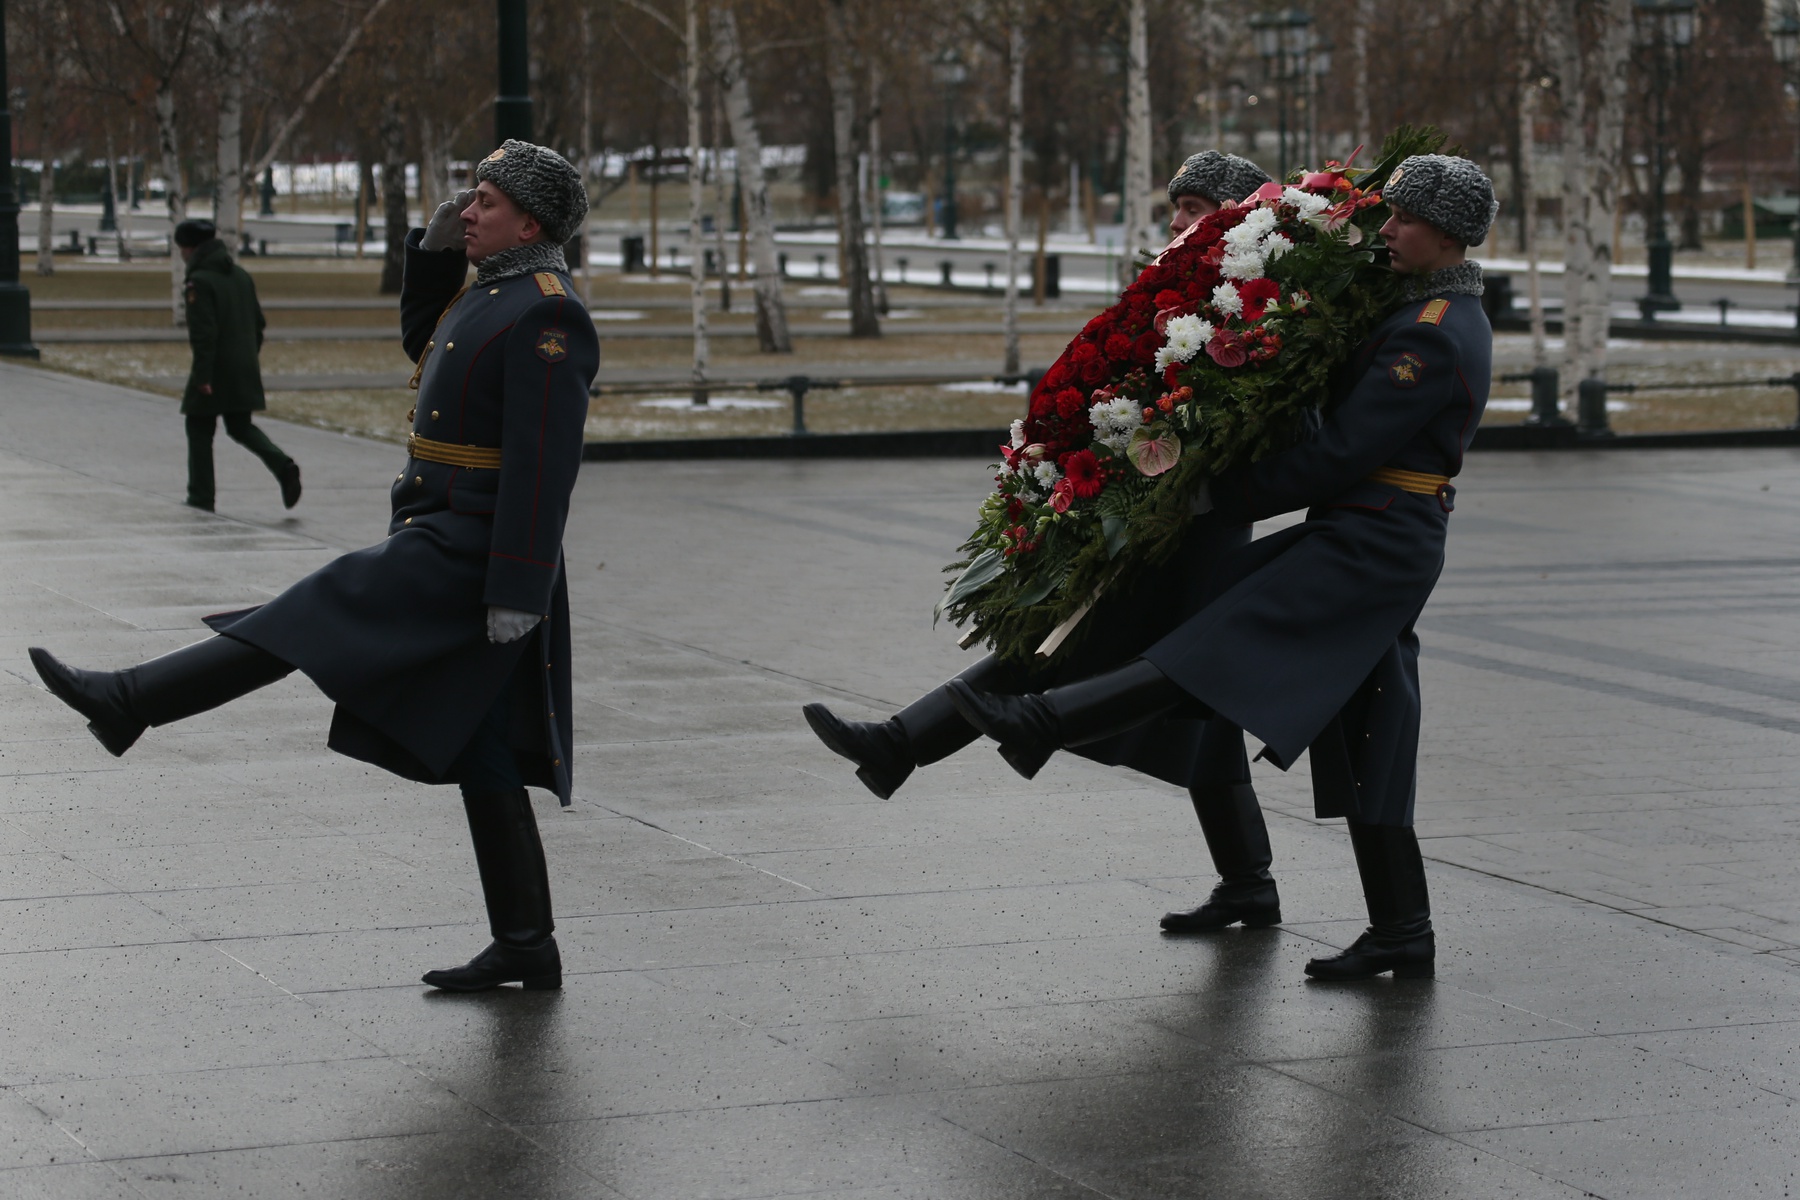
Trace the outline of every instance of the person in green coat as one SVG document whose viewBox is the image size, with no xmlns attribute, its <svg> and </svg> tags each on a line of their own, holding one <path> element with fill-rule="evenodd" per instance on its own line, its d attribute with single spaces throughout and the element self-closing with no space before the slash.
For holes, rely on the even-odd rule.
<svg viewBox="0 0 1800 1200">
<path fill-rule="evenodd" d="M 223 418 L 227 434 L 259 457 L 279 481 L 284 507 L 293 508 L 301 496 L 300 467 L 253 424 L 251 413 L 266 408 L 259 361 L 265 323 L 251 276 L 234 261 L 211 221 L 191 220 L 178 224 L 173 239 L 187 265 L 184 292 L 186 319 L 193 362 L 182 402 L 188 445 L 188 494 L 185 504 L 211 512 L 215 506 L 213 443 L 219 417 Z"/>
</svg>

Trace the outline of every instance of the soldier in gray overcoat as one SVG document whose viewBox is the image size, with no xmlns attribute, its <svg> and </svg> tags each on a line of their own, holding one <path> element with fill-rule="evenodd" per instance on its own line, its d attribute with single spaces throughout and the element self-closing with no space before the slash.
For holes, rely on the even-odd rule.
<svg viewBox="0 0 1800 1200">
<path fill-rule="evenodd" d="M 1172 712 L 1149 724 L 1073 748 L 1078 755 L 1109 765 L 1122 765 L 1187 789 L 1219 878 L 1208 899 L 1192 910 L 1165 913 L 1160 927 L 1169 934 L 1209 933 L 1231 926 L 1268 927 L 1282 920 L 1267 829 L 1252 783 L 1241 730 L 1227 719 Z M 1249 519 L 1202 516 L 1192 522 L 1172 560 L 1104 598 L 1088 619 L 1089 637 L 1049 669 L 1032 669 L 987 656 L 957 677 L 962 683 L 986 691 L 1025 692 L 1080 680 L 1132 660 L 1198 610 L 1210 590 L 1210 575 L 1222 560 L 1251 541 Z M 804 718 L 828 748 L 858 764 L 857 777 L 879 797 L 890 797 L 915 767 L 936 762 L 979 739 L 979 733 L 953 706 L 947 684 L 933 689 L 884 722 L 845 721 L 817 702 L 803 707 Z M 1253 162 L 1208 150 L 1189 158 L 1167 187 L 1173 211 L 1171 234 L 1179 234 L 1196 220 L 1250 194 L 1269 179 Z M 1019 756 L 1004 746 L 1001 752 L 1028 779 L 1047 761 L 1050 752 Z"/>
<path fill-rule="evenodd" d="M 74 670 L 36 647 L 31 659 L 50 690 L 79 711 L 107 750 L 120 755 L 147 729 L 208 710 L 299 669 L 336 703 L 328 744 L 334 749 L 419 782 L 460 784 L 494 941 L 468 965 L 425 975 L 432 986 L 465 992 L 518 981 L 528 988 L 556 988 L 561 978 L 545 861 L 526 785 L 549 789 L 567 806 L 571 796 L 570 637 L 561 537 L 580 461 L 589 387 L 598 367 L 598 339 L 575 292 L 560 247 L 585 222 L 588 200 L 576 169 L 548 148 L 510 140 L 477 167 L 478 187 L 441 206 L 426 228 L 409 233 L 402 298 L 402 343 L 419 365 L 417 404 L 404 467 L 392 482 L 390 534 L 382 543 L 335 559 L 259 608 L 207 617 L 218 636 L 120 672 Z"/>
<path fill-rule="evenodd" d="M 1262 756 L 1284 769 L 1310 748 L 1317 815 L 1346 817 L 1370 917 L 1370 928 L 1345 952 L 1308 963 L 1307 974 L 1319 979 L 1356 979 L 1391 971 L 1398 976 L 1430 976 L 1436 949 L 1422 860 L 1413 826 L 1420 706 L 1415 625 L 1442 569 L 1455 477 L 1484 410 L 1491 376 L 1492 331 L 1480 304 L 1481 268 L 1465 259 L 1466 246 L 1484 241 L 1497 209 L 1490 180 L 1466 159 L 1428 154 L 1407 159 L 1392 175 L 1383 193 L 1394 214 L 1381 231 L 1395 270 L 1409 275 L 1413 300 L 1383 322 L 1359 348 L 1315 435 L 1297 446 L 1212 479 L 1203 508 L 1229 520 L 1250 521 L 1304 508 L 1306 521 L 1259 540 L 1221 562 L 1210 583 L 1211 596 L 1188 620 L 1119 671 L 1019 698 L 951 682 L 950 699 L 965 719 L 1021 758 L 1119 733 L 1196 702 L 1263 740 Z"/>
<path fill-rule="evenodd" d="M 285 507 L 292 509 L 301 497 L 300 468 L 253 423 L 252 414 L 266 408 L 259 358 L 266 325 L 252 278 L 233 258 L 211 221 L 188 220 L 178 224 L 172 237 L 185 262 L 184 309 L 192 360 L 182 402 L 188 448 L 188 489 L 185 504 L 210 512 L 216 507 L 213 442 L 221 417 L 228 436 L 254 453 L 277 478 Z"/>
</svg>

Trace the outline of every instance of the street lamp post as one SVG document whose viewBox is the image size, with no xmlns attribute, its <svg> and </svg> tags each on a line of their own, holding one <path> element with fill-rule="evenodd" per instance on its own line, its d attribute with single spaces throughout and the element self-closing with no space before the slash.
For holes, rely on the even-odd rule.
<svg viewBox="0 0 1800 1200">
<path fill-rule="evenodd" d="M 496 144 L 511 138 L 529 142 L 532 137 L 532 103 L 529 93 L 529 69 L 526 0 L 498 0 L 498 88 L 494 106 Z"/>
<path fill-rule="evenodd" d="M 1309 14 L 1298 8 L 1283 12 L 1255 14 L 1249 20 L 1256 52 L 1263 61 L 1268 79 L 1277 86 L 1280 94 L 1278 113 L 1279 176 L 1285 179 L 1289 169 L 1289 117 L 1293 84 L 1310 76 L 1309 60 L 1316 46 Z"/>
<path fill-rule="evenodd" d="M 0 354 L 36 358 L 39 352 L 31 340 L 29 291 L 20 283 L 19 212 L 12 171 L 12 137 L 6 64 L 5 0 L 0 0 Z"/>
<path fill-rule="evenodd" d="M 942 215 L 943 239 L 948 240 L 959 240 L 957 224 L 955 99 L 958 91 L 967 78 L 967 67 L 956 48 L 950 46 L 938 59 L 934 66 L 934 79 L 943 87 L 945 99 L 945 162 L 942 198 Z"/>
<path fill-rule="evenodd" d="M 1652 64 L 1655 129 L 1652 152 L 1653 188 L 1647 238 L 1649 275 L 1647 293 L 1637 301 L 1644 320 L 1654 320 L 1657 312 L 1678 310 L 1681 306 L 1672 289 L 1672 246 L 1667 233 L 1666 208 L 1666 125 L 1667 93 L 1672 80 L 1680 75 L 1683 50 L 1693 42 L 1695 0 L 1634 0 L 1635 26 L 1639 46 L 1647 51 Z"/>
<path fill-rule="evenodd" d="M 1793 1 L 1789 0 L 1781 14 L 1772 24 L 1769 32 L 1774 56 L 1789 76 L 1790 82 L 1800 94 L 1800 16 Z M 1800 284 L 1800 210 L 1792 222 L 1793 244 L 1793 255 L 1788 277 L 1790 284 Z M 1796 141 L 1796 163 L 1800 168 L 1800 139 Z M 1754 221 L 1754 211 L 1745 214 L 1746 222 Z M 1800 324 L 1800 309 L 1797 309 L 1797 324 Z"/>
</svg>

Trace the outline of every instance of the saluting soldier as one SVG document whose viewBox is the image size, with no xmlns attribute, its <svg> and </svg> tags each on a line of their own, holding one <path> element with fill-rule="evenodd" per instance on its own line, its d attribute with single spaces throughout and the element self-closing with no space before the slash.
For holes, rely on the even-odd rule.
<svg viewBox="0 0 1800 1200">
<path fill-rule="evenodd" d="M 1346 817 L 1371 924 L 1347 951 L 1308 963 L 1306 973 L 1318 979 L 1360 979 L 1390 971 L 1408 978 L 1434 974 L 1435 943 L 1422 860 L 1413 827 L 1420 709 L 1415 624 L 1442 569 L 1454 478 L 1485 407 L 1491 375 L 1492 332 L 1478 299 L 1483 289 L 1480 267 L 1465 259 L 1466 247 L 1483 241 L 1498 210 L 1490 180 L 1471 162 L 1451 156 L 1425 155 L 1405 159 L 1384 190 L 1393 215 L 1381 230 L 1393 269 L 1408 276 L 1412 301 L 1384 321 L 1360 347 L 1315 436 L 1293 448 L 1219 474 L 1201 503 L 1229 520 L 1248 521 L 1306 508 L 1305 522 L 1256 541 L 1220 566 L 1218 596 L 1132 663 L 1101 677 L 1021 697 L 1004 697 L 952 680 L 949 697 L 966 719 L 1019 757 L 1113 735 L 1195 701 L 1263 740 L 1262 755 L 1284 769 L 1310 747 L 1316 809 L 1320 817 Z"/>
<path fill-rule="evenodd" d="M 1251 780 L 1241 731 L 1228 720 L 1171 713 L 1153 724 L 1075 747 L 1078 755 L 1109 765 L 1123 765 L 1187 789 L 1220 880 L 1207 900 L 1192 910 L 1166 913 L 1159 924 L 1169 934 L 1206 933 L 1238 924 L 1264 928 L 1282 921 L 1267 829 Z M 988 656 L 958 676 L 960 683 L 988 691 L 1022 692 L 1082 679 L 1133 659 L 1196 610 L 1208 592 L 1210 573 L 1223 556 L 1250 543 L 1250 520 L 1203 515 L 1192 522 L 1177 553 L 1168 564 L 1105 596 L 1088 620 L 1088 639 L 1052 668 L 1033 669 Z M 979 732 L 955 709 L 946 683 L 930 691 L 884 722 L 846 721 L 818 702 L 803 707 L 804 719 L 828 748 L 857 764 L 857 775 L 874 794 L 888 799 L 914 769 L 940 760 L 979 739 Z M 1249 195 L 1270 178 L 1252 162 L 1213 150 L 1190 157 L 1167 187 L 1174 210 L 1170 233 L 1176 236 L 1196 220 Z M 1001 748 L 1015 768 L 1029 779 L 1045 764 L 1054 746 L 1026 756 Z"/>
<path fill-rule="evenodd" d="M 214 512 L 216 499 L 213 446 L 218 421 L 222 417 L 228 435 L 256 455 L 277 478 L 285 508 L 295 507 L 302 493 L 300 467 L 253 424 L 252 414 L 267 407 L 258 359 L 266 325 L 252 278 L 233 258 L 211 221 L 189 220 L 178 224 L 172 237 L 186 265 L 184 305 L 192 362 L 182 401 L 188 447 L 188 488 L 186 505 Z"/>
<path fill-rule="evenodd" d="M 1166 187 L 1171 204 L 1170 235 L 1178 236 L 1200 219 L 1217 212 L 1228 203 L 1241 202 L 1271 178 L 1251 160 L 1216 150 L 1205 150 L 1189 157 Z"/>
<path fill-rule="evenodd" d="M 381 544 L 338 558 L 259 608 L 207 617 L 218 636 L 117 673 L 73 669 L 36 647 L 30 657 L 50 691 L 79 711 L 107 750 L 122 755 L 145 730 L 206 711 L 300 669 L 336 703 L 330 747 L 415 781 L 460 784 L 494 941 L 466 966 L 427 973 L 425 982 L 447 990 L 474 991 L 513 981 L 540 990 L 561 986 L 546 867 L 526 785 L 549 789 L 567 806 L 571 796 L 570 635 L 561 539 L 580 460 L 589 386 L 598 368 L 598 340 L 590 318 L 574 292 L 560 246 L 584 223 L 589 203 L 576 169 L 550 149 L 511 139 L 477 166 L 477 187 L 440 206 L 426 228 L 408 236 L 402 300 L 402 342 L 417 364 L 418 401 L 404 468 L 393 483 L 390 534 Z M 478 268 L 472 285 L 462 286 L 471 262 Z"/>
</svg>

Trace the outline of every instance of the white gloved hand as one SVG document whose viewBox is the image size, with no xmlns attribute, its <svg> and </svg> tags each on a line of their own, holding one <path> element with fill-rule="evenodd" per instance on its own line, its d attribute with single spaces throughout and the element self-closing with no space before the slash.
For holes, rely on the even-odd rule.
<svg viewBox="0 0 1800 1200">
<path fill-rule="evenodd" d="M 490 642 L 498 645 L 512 642 L 528 633 L 543 619 L 541 615 L 498 606 L 489 606 L 487 616 L 487 629 Z"/>
<path fill-rule="evenodd" d="M 460 215 L 472 202 L 476 193 L 474 189 L 465 189 L 439 205 L 427 224 L 420 244 L 422 249 L 435 251 L 461 249 L 463 244 L 463 226 Z"/>
<path fill-rule="evenodd" d="M 1198 491 L 1190 503 L 1190 511 L 1192 515 L 1203 515 L 1213 510 L 1213 501 L 1210 490 L 1210 480 L 1203 480 Z"/>
</svg>

